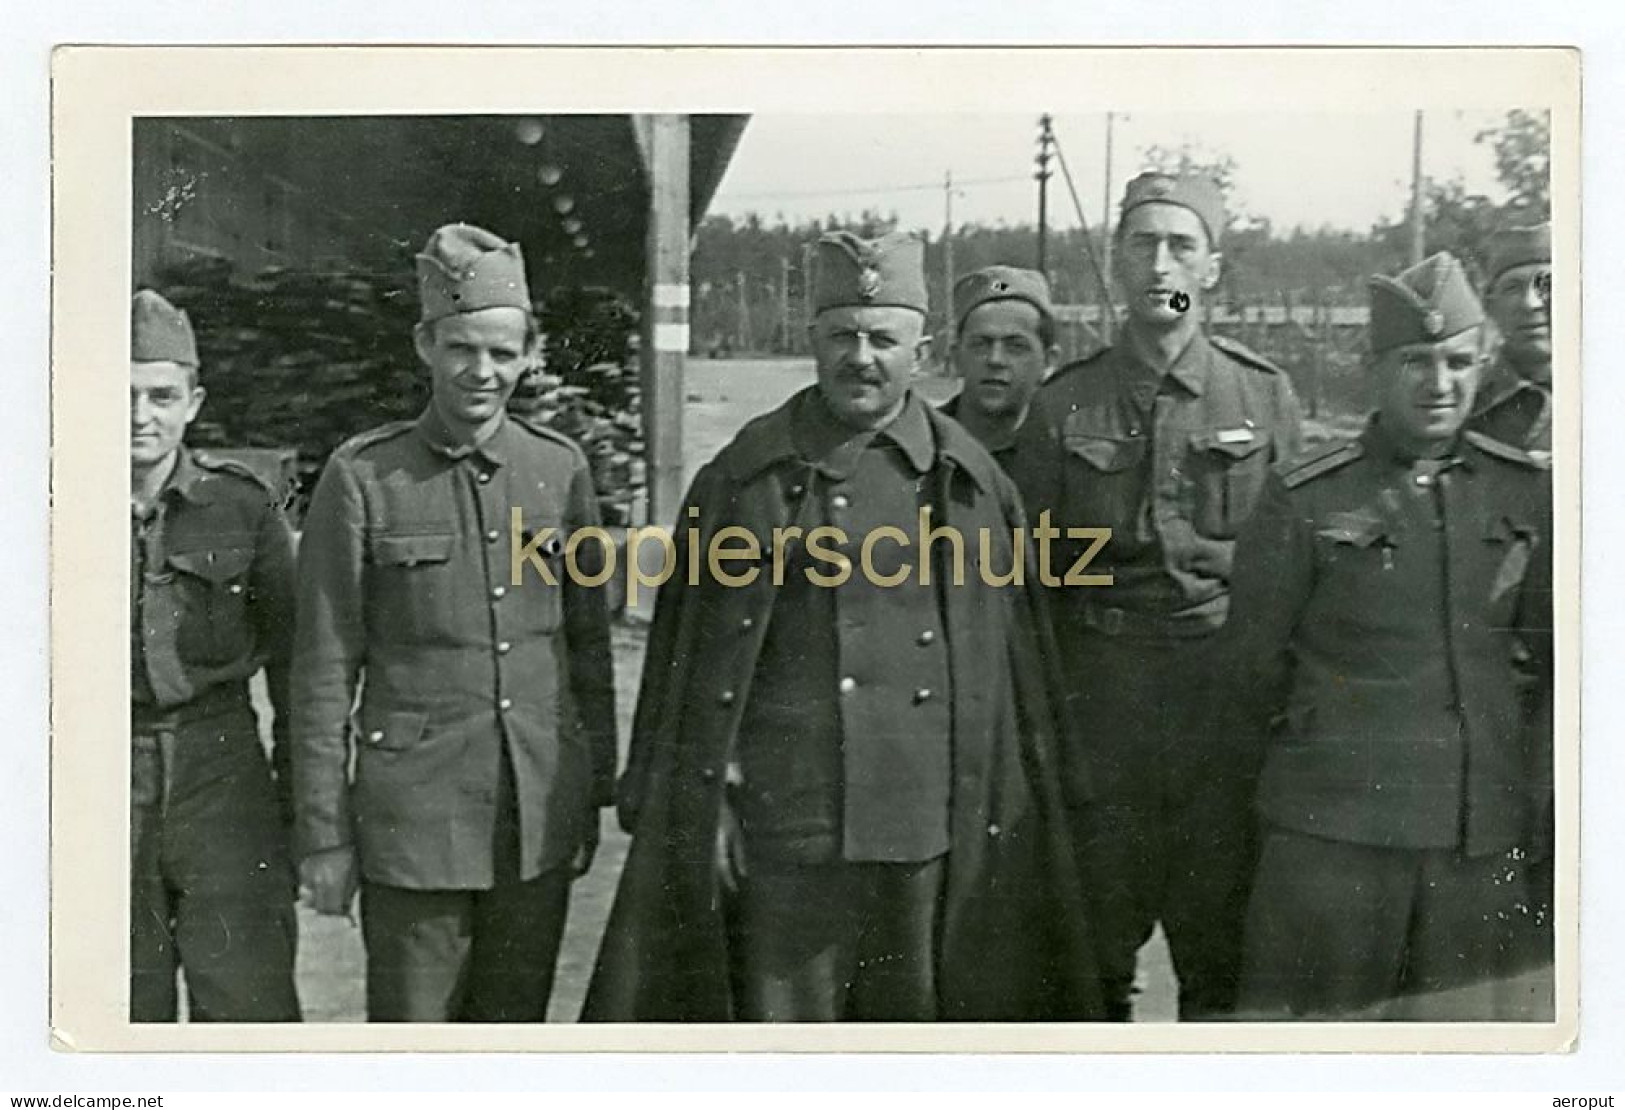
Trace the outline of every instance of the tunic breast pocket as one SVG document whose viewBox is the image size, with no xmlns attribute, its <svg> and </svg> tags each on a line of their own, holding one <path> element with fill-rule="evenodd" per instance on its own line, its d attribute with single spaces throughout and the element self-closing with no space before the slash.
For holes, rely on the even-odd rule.
<svg viewBox="0 0 1625 1110">
<path fill-rule="evenodd" d="M 1205 430 L 1191 434 L 1188 464 L 1191 486 L 1194 492 L 1194 524 L 1200 535 L 1222 539 L 1233 539 L 1250 516 L 1262 491 L 1272 457 L 1268 432 L 1250 426 L 1238 428 Z"/>
<path fill-rule="evenodd" d="M 248 616 L 249 577 L 253 558 L 252 547 L 223 547 L 169 553 L 167 561 L 177 616 L 177 651 L 183 662 L 220 666 L 248 653 L 253 645 Z"/>
<path fill-rule="evenodd" d="M 526 554 L 518 563 L 517 582 L 511 580 L 510 568 L 504 568 L 504 582 L 513 601 L 514 632 L 527 635 L 553 632 L 562 624 L 562 592 L 571 573 L 565 554 L 570 536 L 557 517 L 539 512 L 527 512 L 524 517 L 525 526 L 517 537 L 518 548 Z M 574 561 L 575 573 L 587 581 L 596 581 L 607 557 L 602 543 L 590 533 L 577 541 Z"/>
<path fill-rule="evenodd" d="M 455 609 L 455 579 L 452 562 L 457 536 L 448 532 L 419 533 L 382 533 L 372 536 L 368 544 L 371 578 L 368 589 L 372 621 L 384 639 L 411 642 L 450 640 Z"/>
<path fill-rule="evenodd" d="M 1054 522 L 1063 526 L 1107 527 L 1124 534 L 1132 532 L 1142 485 L 1142 464 L 1146 458 L 1147 442 L 1144 436 L 1114 436 L 1069 428 L 1064 434 L 1066 520 Z"/>
</svg>

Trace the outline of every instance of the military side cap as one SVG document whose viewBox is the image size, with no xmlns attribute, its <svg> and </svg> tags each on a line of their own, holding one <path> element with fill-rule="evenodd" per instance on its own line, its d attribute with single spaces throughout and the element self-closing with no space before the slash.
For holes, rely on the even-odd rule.
<svg viewBox="0 0 1625 1110">
<path fill-rule="evenodd" d="M 426 323 L 454 314 L 472 312 L 495 307 L 516 307 L 528 312 L 532 309 L 520 247 L 478 227 L 460 223 L 443 226 L 433 233 L 416 260 L 421 305 L 421 320 Z"/>
<path fill-rule="evenodd" d="M 1207 177 L 1193 174 L 1170 174 L 1147 171 L 1127 182 L 1120 210 L 1120 218 L 1125 217 L 1133 209 L 1148 203 L 1166 203 L 1181 206 L 1193 212 L 1202 220 L 1212 246 L 1216 247 L 1227 224 L 1227 218 L 1223 195 L 1217 184 Z"/>
<path fill-rule="evenodd" d="M 1372 350 L 1377 353 L 1407 344 L 1439 341 L 1484 323 L 1484 313 L 1460 263 L 1449 252 L 1441 252 L 1391 278 L 1383 275 L 1373 276 L 1368 283 L 1370 302 L 1369 337 Z"/>
<path fill-rule="evenodd" d="M 143 289 L 135 293 L 132 303 L 131 359 L 138 362 L 171 362 L 196 368 L 199 364 L 194 333 L 187 315 L 153 290 Z"/>
<path fill-rule="evenodd" d="M 825 234 L 816 243 L 816 266 L 813 285 L 813 309 L 815 313 L 834 307 L 853 306 L 905 307 L 925 314 L 929 303 L 924 271 L 924 242 L 913 234 L 893 232 L 875 240 L 867 240 L 849 232 L 842 231 Z"/>
<path fill-rule="evenodd" d="M 1551 246 L 1551 227 L 1548 222 L 1537 225 L 1502 229 L 1491 236 L 1488 249 L 1487 284 L 1492 284 L 1506 271 L 1516 266 L 1534 263 L 1550 263 L 1552 259 Z"/>
<path fill-rule="evenodd" d="M 1046 318 L 1054 318 L 1049 285 L 1046 278 L 1037 271 L 1005 266 L 995 265 L 969 273 L 959 279 L 954 286 L 954 305 L 957 316 L 956 324 L 961 326 L 971 311 L 983 304 L 1004 300 L 1020 300 L 1031 304 Z"/>
</svg>

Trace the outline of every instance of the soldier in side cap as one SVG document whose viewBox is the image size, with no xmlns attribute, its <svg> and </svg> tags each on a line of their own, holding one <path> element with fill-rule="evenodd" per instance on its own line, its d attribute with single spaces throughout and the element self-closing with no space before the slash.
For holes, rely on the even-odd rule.
<svg viewBox="0 0 1625 1110">
<path fill-rule="evenodd" d="M 594 538 L 578 544 L 580 576 L 567 573 L 559 554 L 570 535 L 600 523 L 587 459 L 574 443 L 543 425 L 507 415 L 505 403 L 537 352 L 538 337 L 519 247 L 477 227 L 455 223 L 435 231 L 417 261 L 422 310 L 415 347 L 430 376 L 431 400 L 418 420 L 390 424 L 350 439 L 333 453 L 315 490 L 302 539 L 293 737 L 301 876 L 318 912 L 347 913 L 359 883 L 367 968 L 367 1010 L 370 1021 L 539 1021 L 545 1018 L 572 880 L 589 868 L 598 842 L 599 808 L 611 802 L 617 749 L 607 610 L 602 590 L 586 587 L 602 567 L 603 548 Z M 545 579 L 520 552 L 540 550 L 551 569 Z"/>
<path fill-rule="evenodd" d="M 1276 471 L 1236 551 L 1223 688 L 1233 697 L 1225 715 L 1267 752 L 1257 802 L 1266 829 L 1249 911 L 1241 1014 L 1250 1017 L 1405 1017 L 1443 1020 L 1532 1019 L 1552 1001 L 1498 989 L 1517 955 L 1518 922 L 1529 913 L 1525 850 L 1531 834 L 1530 742 L 1514 683 L 1513 643 L 1528 651 L 1549 683 L 1551 651 L 1549 492 L 1542 470 L 1523 452 L 1464 427 L 1480 381 L 1483 312 L 1458 262 L 1441 253 L 1393 278 L 1372 278 L 1369 375 L 1377 409 L 1359 438 Z"/>
<path fill-rule="evenodd" d="M 1500 339 L 1495 358 L 1487 371 L 1470 426 L 1543 460 L 1551 457 L 1551 379 L 1552 345 L 1551 293 L 1552 268 L 1550 224 L 1502 229 L 1490 239 L 1484 294 L 1486 307 Z"/>
<path fill-rule="evenodd" d="M 991 587 L 973 569 L 954 575 L 947 537 L 923 554 L 917 541 L 921 510 L 1003 572 L 1025 557 L 1018 492 L 962 426 L 934 411 L 908 388 L 922 348 L 926 298 L 920 240 L 896 234 L 872 241 L 837 232 L 819 240 L 811 333 L 818 382 L 747 426 L 696 476 L 678 525 L 696 530 L 704 552 L 724 529 L 753 541 L 761 563 L 731 579 L 689 565 L 681 542 L 676 570 L 659 594 L 621 796 L 621 819 L 634 836 L 585 1007 L 588 1020 L 679 1021 L 985 1020 L 1095 1017 L 1098 999 L 1085 920 L 1059 821 L 1053 750 L 1055 723 L 1044 687 L 1035 610 L 1020 586 Z M 921 583 L 919 560 L 932 559 L 931 581 Z M 882 545 L 865 542 L 882 529 L 896 529 Z"/>
<path fill-rule="evenodd" d="M 1114 576 L 1111 586 L 1060 591 L 1052 606 L 1066 668 L 1072 676 L 1065 714 L 1088 725 L 1087 739 L 1066 752 L 1064 784 L 1097 918 L 1108 1007 L 1114 1020 L 1130 1020 L 1137 953 L 1160 921 L 1171 947 L 1184 1019 L 1221 1017 L 1232 1006 L 1239 972 L 1241 927 L 1252 854 L 1250 806 L 1255 772 L 1208 720 L 1208 684 L 1216 659 L 1214 642 L 1228 612 L 1231 557 L 1236 535 L 1251 514 L 1270 464 L 1298 453 L 1299 407 L 1286 373 L 1243 346 L 1203 330 L 1203 304 L 1219 278 L 1225 211 L 1219 188 L 1202 176 L 1145 173 L 1128 182 L 1115 235 L 1114 277 L 1129 311 L 1117 345 L 1061 369 L 1039 391 L 1033 415 L 1052 452 L 1048 485 L 1029 495 L 1029 512 L 1054 529 L 1109 528 L 1112 536 L 1087 569 Z M 1093 541 L 1057 542 L 1068 567 Z"/>
<path fill-rule="evenodd" d="M 298 1021 L 300 1012 L 294 985 L 294 881 L 287 846 L 288 667 L 294 620 L 292 536 L 276 495 L 244 466 L 188 449 L 183 435 L 204 402 L 195 337 L 187 315 L 145 288 L 133 300 L 131 362 L 131 911 L 130 1018 L 133 1022 L 174 1021 L 178 1017 L 177 968 L 183 971 L 192 1021 Z M 271 697 L 274 776 L 262 745 L 247 682 L 263 669 Z"/>
<path fill-rule="evenodd" d="M 1036 390 L 1057 364 L 1056 331 L 1049 286 L 1044 276 L 1035 271 L 999 265 L 968 273 L 954 285 L 954 303 L 957 314 L 952 361 L 964 384 L 959 394 L 941 408 L 944 413 L 958 420 L 982 443 L 1026 498 L 1039 487 L 1045 462 L 1043 452 L 1034 445 L 1027 419 Z"/>
</svg>

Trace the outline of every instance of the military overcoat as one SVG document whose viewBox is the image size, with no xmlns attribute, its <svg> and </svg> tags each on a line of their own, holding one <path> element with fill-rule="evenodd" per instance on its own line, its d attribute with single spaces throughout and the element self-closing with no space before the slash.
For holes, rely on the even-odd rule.
<svg viewBox="0 0 1625 1110">
<path fill-rule="evenodd" d="M 1088 1019 L 1099 1015 L 1099 999 L 1087 919 L 1062 827 L 1055 766 L 1056 729 L 1043 672 L 1055 660 L 1030 588 L 977 585 L 978 529 L 988 529 L 997 572 L 1012 567 L 1012 529 L 1023 522 L 1017 491 L 980 446 L 955 421 L 929 413 L 937 458 L 923 480 L 932 484 L 933 522 L 955 526 L 966 538 L 966 584 L 942 589 L 953 704 L 951 841 L 939 965 L 942 1016 L 949 1020 Z M 622 793 L 623 818 L 635 834 L 582 1016 L 596 1021 L 722 1021 L 734 1018 L 725 904 L 713 867 L 713 847 L 723 798 L 725 767 L 746 702 L 774 596 L 771 573 L 773 529 L 793 521 L 793 492 L 808 481 L 808 464 L 796 457 L 789 424 L 792 402 L 750 423 L 695 479 L 678 524 L 695 528 L 701 555 L 721 527 L 739 525 L 758 537 L 764 570 L 750 586 L 732 588 L 702 573 L 689 585 L 687 543 L 680 529 L 675 577 L 659 592 Z"/>
</svg>

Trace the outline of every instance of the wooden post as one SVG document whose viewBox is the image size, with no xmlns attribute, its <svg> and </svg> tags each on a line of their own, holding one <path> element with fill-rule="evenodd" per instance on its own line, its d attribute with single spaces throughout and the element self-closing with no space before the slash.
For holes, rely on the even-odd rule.
<svg viewBox="0 0 1625 1110">
<path fill-rule="evenodd" d="M 683 492 L 682 413 L 684 398 L 684 369 L 689 342 L 690 266 L 690 129 L 687 115 L 641 115 L 635 120 L 649 197 L 641 374 L 649 497 L 648 521 L 655 524 L 681 524 L 676 519 Z"/>
</svg>

